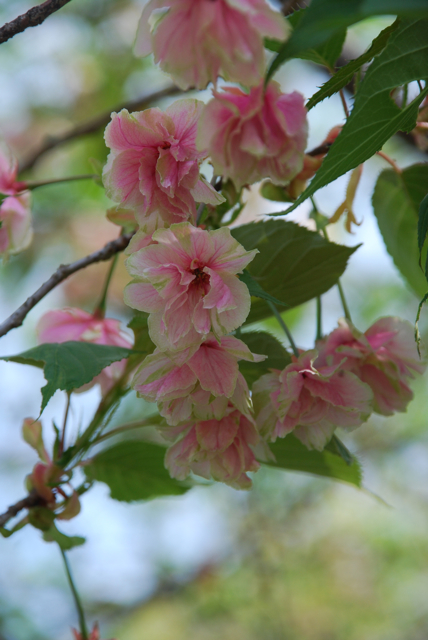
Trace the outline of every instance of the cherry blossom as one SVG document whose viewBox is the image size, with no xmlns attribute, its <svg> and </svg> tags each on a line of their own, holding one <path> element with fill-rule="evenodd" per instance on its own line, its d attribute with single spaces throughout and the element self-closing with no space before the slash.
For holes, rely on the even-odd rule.
<svg viewBox="0 0 428 640">
<path fill-rule="evenodd" d="M 18 168 L 18 162 L 5 143 L 0 142 L 0 193 L 3 194 L 12 196 L 25 189 L 26 187 L 25 182 L 17 182 Z"/>
<path fill-rule="evenodd" d="M 155 59 L 164 71 L 170 74 L 178 85 L 184 89 L 191 87 L 202 89 L 211 81 L 215 83 L 218 76 L 249 86 L 257 84 L 265 72 L 264 36 L 284 41 L 289 31 L 288 25 L 281 14 L 272 10 L 265 0 L 151 0 L 145 7 L 138 28 L 135 50 L 136 55 L 144 56 L 153 51 Z"/>
<path fill-rule="evenodd" d="M 189 223 L 174 224 L 168 229 L 160 229 L 153 233 L 152 240 L 156 242 L 132 254 L 127 261 L 127 269 L 135 279 L 125 288 L 125 302 L 133 308 L 150 313 L 149 328 L 151 340 L 163 351 L 180 350 L 201 342 L 211 330 L 217 337 L 234 330 L 244 322 L 250 310 L 250 297 L 247 286 L 239 280 L 236 274 L 242 271 L 253 258 L 257 250 L 247 251 L 232 236 L 226 227 L 211 232 L 195 227 Z"/>
<path fill-rule="evenodd" d="M 172 423 L 177 424 L 179 414 L 181 419 L 188 417 L 188 407 L 200 400 L 203 411 L 212 411 L 213 415 L 221 416 L 221 411 L 217 412 L 218 406 L 209 406 L 210 402 L 209 395 L 217 397 L 233 398 L 239 380 L 238 392 L 233 401 L 241 407 L 246 390 L 239 375 L 238 360 L 242 359 L 257 362 L 264 360 L 265 356 L 253 354 L 243 342 L 232 336 L 224 336 L 218 341 L 211 333 L 202 344 L 177 353 L 162 353 L 157 348 L 152 355 L 147 356 L 136 372 L 132 384 L 139 396 L 150 402 L 168 403 L 173 400 L 186 399 L 192 394 L 191 400 L 183 406 L 175 407 L 176 415 L 171 408 Z M 202 390 L 208 394 L 197 395 Z M 168 411 L 164 410 L 165 414 L 168 420 Z"/>
<path fill-rule="evenodd" d="M 307 136 L 307 122 L 303 96 L 296 92 L 285 94 L 281 92 L 279 84 L 271 80 L 265 88 L 263 79 L 248 94 L 235 87 L 228 87 L 223 91 L 214 91 L 214 97 L 206 106 L 199 122 L 197 144 L 202 149 L 208 149 L 216 173 L 232 180 L 238 189 L 247 184 L 252 184 L 264 178 L 269 178 L 274 184 L 285 185 L 300 172 L 303 166 L 304 152 Z"/>
<path fill-rule="evenodd" d="M 318 345 L 320 352 L 320 363 L 334 364 L 341 361 L 341 367 L 356 374 L 360 379 L 371 387 L 374 395 L 374 410 L 383 415 L 392 415 L 395 411 L 403 412 L 414 395 L 407 383 L 417 373 L 422 374 L 427 366 L 418 357 L 413 328 L 409 322 L 395 317 L 386 317 L 378 320 L 363 334 L 356 329 L 349 320 L 341 319 L 337 328 Z"/>
<path fill-rule="evenodd" d="M 199 164 L 207 155 L 204 150 L 197 150 L 195 144 L 198 123 L 204 104 L 194 99 L 183 99 L 175 102 L 163 112 L 158 107 L 139 112 L 131 113 L 124 109 L 119 114 L 113 113 L 112 120 L 105 130 L 105 142 L 111 150 L 103 173 L 103 177 L 107 195 L 115 201 L 134 210 L 138 222 L 142 224 L 147 216 L 154 214 L 158 215 L 168 224 L 190 219 L 194 222 L 196 214 L 196 201 L 217 205 L 224 200 L 199 173 Z"/>
<path fill-rule="evenodd" d="M 39 343 L 60 343 L 68 341 L 80 341 L 96 344 L 132 348 L 132 342 L 121 328 L 120 321 L 113 319 L 101 318 L 77 308 L 65 308 L 47 312 L 39 321 L 37 329 Z M 108 391 L 124 372 L 127 360 L 123 359 L 108 366 L 87 385 L 79 390 L 86 390 L 96 383 L 100 384 L 103 395 Z"/>
<path fill-rule="evenodd" d="M 29 192 L 25 192 L 17 196 L 10 196 L 4 199 L 0 206 L 0 255 L 6 258 L 10 254 L 15 254 L 27 248 L 31 242 L 33 234 L 30 206 L 30 196 Z"/>
<path fill-rule="evenodd" d="M 303 353 L 282 371 L 275 370 L 261 377 L 253 386 L 253 398 L 257 425 L 261 434 L 274 441 L 279 437 L 283 437 L 292 431 L 308 448 L 322 450 L 333 434 L 336 427 L 351 429 L 361 425 L 368 417 L 372 411 L 372 393 L 369 386 L 361 381 L 357 376 L 341 368 L 341 362 L 332 366 L 313 366 L 319 354 L 315 349 Z"/>
<path fill-rule="evenodd" d="M 237 489 L 249 489 L 252 483 L 246 472 L 259 470 L 260 465 L 256 460 L 252 447 L 256 446 L 260 439 L 253 421 L 229 405 L 227 413 L 219 420 L 214 419 L 185 424 L 180 427 L 181 436 L 176 443 L 169 448 L 165 460 L 165 466 L 169 469 L 171 476 L 183 481 L 191 472 L 208 479 L 212 478 L 230 485 Z"/>
</svg>

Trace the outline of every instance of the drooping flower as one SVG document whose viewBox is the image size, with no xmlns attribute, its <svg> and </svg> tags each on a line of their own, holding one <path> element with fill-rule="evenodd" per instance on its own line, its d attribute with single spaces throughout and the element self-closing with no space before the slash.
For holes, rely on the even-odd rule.
<svg viewBox="0 0 428 640">
<path fill-rule="evenodd" d="M 155 60 L 165 72 L 171 74 L 175 82 L 183 89 L 194 87 L 204 89 L 210 81 L 215 83 L 219 75 L 228 80 L 250 86 L 257 84 L 265 72 L 264 36 L 284 41 L 289 31 L 288 25 L 281 14 L 272 10 L 265 0 L 150 0 L 144 10 L 139 24 L 135 49 L 136 55 L 144 56 L 153 51 Z"/>
<path fill-rule="evenodd" d="M 248 471 L 257 471 L 260 466 L 255 457 L 252 447 L 256 447 L 260 439 L 253 420 L 237 411 L 233 406 L 229 405 L 227 412 L 220 420 L 213 419 L 194 423 L 186 423 L 180 427 L 181 435 L 177 442 L 170 447 L 165 458 L 165 465 L 169 470 L 172 477 L 183 480 L 192 472 L 205 478 L 223 482 L 237 489 L 245 489 L 250 488 L 252 483 L 247 474 Z"/>
<path fill-rule="evenodd" d="M 70 341 L 76 341 L 89 342 L 95 344 L 132 348 L 132 342 L 121 328 L 120 321 L 112 319 L 100 318 L 77 308 L 66 308 L 59 310 L 49 311 L 43 315 L 38 324 L 37 330 L 39 343 L 60 343 Z M 80 390 L 86 390 L 98 382 L 104 395 L 123 374 L 127 361 L 125 359 L 113 363 L 107 367 L 87 385 Z"/>
<path fill-rule="evenodd" d="M 277 437 L 283 437 L 292 431 L 308 448 L 322 450 L 333 434 L 336 427 L 351 429 L 361 425 L 368 417 L 372 411 L 372 393 L 369 386 L 352 373 L 341 368 L 341 363 L 331 366 L 315 366 L 318 353 L 315 349 L 303 353 L 282 371 L 274 371 L 261 377 L 253 386 L 253 401 L 256 414 L 256 423 L 261 434 L 274 442 Z"/>
<path fill-rule="evenodd" d="M 192 394 L 191 400 L 183 406 L 174 408 L 180 415 L 180 421 L 189 417 L 188 409 L 200 400 L 203 411 L 212 411 L 214 415 L 221 417 L 221 407 L 210 406 L 210 394 L 215 398 L 224 397 L 230 399 L 234 396 L 239 377 L 238 395 L 234 399 L 239 406 L 242 401 L 242 380 L 239 375 L 238 360 L 242 359 L 257 362 L 265 359 L 265 356 L 253 354 L 243 342 L 231 336 L 223 336 L 219 343 L 211 333 L 202 344 L 177 353 L 162 353 L 158 349 L 151 355 L 147 356 L 136 372 L 132 384 L 138 395 L 150 402 L 168 403 L 178 399 L 187 399 Z M 164 415 L 168 419 L 170 414 L 173 425 L 178 422 L 178 413 L 165 410 Z M 208 393 L 197 396 L 201 390 Z"/>
<path fill-rule="evenodd" d="M 226 227 L 211 232 L 195 227 L 188 223 L 172 225 L 169 229 L 159 229 L 151 237 L 156 243 L 134 252 L 127 261 L 128 272 L 136 278 L 125 288 L 125 302 L 133 308 L 150 313 L 149 328 L 151 340 L 163 351 L 179 350 L 201 342 L 210 331 L 218 337 L 234 330 L 244 322 L 250 310 L 250 297 L 247 286 L 235 275 L 242 271 L 254 257 L 256 250 L 248 251 L 233 238 Z"/>
<path fill-rule="evenodd" d="M 200 148 L 208 150 L 216 173 L 232 180 L 238 189 L 247 184 L 252 184 L 264 178 L 269 178 L 274 184 L 285 185 L 302 170 L 307 136 L 307 123 L 303 97 L 300 93 L 282 94 L 278 83 L 270 81 L 265 89 L 263 80 L 247 94 L 235 87 L 229 87 L 224 91 L 214 91 L 214 98 L 206 105 L 199 123 L 197 143 Z"/>
<path fill-rule="evenodd" d="M 135 210 L 137 221 L 143 224 L 146 217 L 152 214 L 158 215 L 168 224 L 190 219 L 194 221 L 196 213 L 195 201 L 217 205 L 224 200 L 199 173 L 199 164 L 207 155 L 206 151 L 196 149 L 195 143 L 198 121 L 204 104 L 194 99 L 183 99 L 175 102 L 163 112 L 158 107 L 129 114 L 126 110 L 112 114 L 112 120 L 105 130 L 105 142 L 111 150 L 103 174 L 107 195 L 115 201 Z"/>
<path fill-rule="evenodd" d="M 6 257 L 10 254 L 15 254 L 27 248 L 31 242 L 33 235 L 30 207 L 30 196 L 29 192 L 25 192 L 17 196 L 10 196 L 4 199 L 0 206 L 0 256 Z"/>
<path fill-rule="evenodd" d="M 363 334 L 356 329 L 350 321 L 343 319 L 339 320 L 339 327 L 319 343 L 320 360 L 331 365 L 342 360 L 342 368 L 352 372 L 372 388 L 374 396 L 374 410 L 383 415 L 392 415 L 395 411 L 403 412 L 414 395 L 408 385 L 408 380 L 414 378 L 415 373 L 422 374 L 427 366 L 418 358 L 412 325 L 407 321 L 394 317 L 386 317 L 378 320 Z"/>
<path fill-rule="evenodd" d="M 3 194 L 12 196 L 25 189 L 26 187 L 25 182 L 17 182 L 18 168 L 18 162 L 5 143 L 0 142 L 0 193 Z"/>
</svg>

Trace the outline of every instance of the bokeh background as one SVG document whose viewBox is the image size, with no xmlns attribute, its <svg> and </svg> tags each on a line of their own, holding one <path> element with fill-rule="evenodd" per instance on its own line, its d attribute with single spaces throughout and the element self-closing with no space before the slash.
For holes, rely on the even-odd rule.
<svg viewBox="0 0 428 640">
<path fill-rule="evenodd" d="M 103 636 L 129 640 L 344 640 L 425 640 L 428 636 L 428 457 L 426 377 L 414 382 L 415 399 L 406 413 L 390 418 L 375 417 L 343 440 L 362 460 L 365 490 L 302 474 L 263 469 L 256 475 L 252 492 L 239 492 L 222 485 L 197 487 L 181 497 L 130 505 L 111 501 L 105 485 L 99 485 L 83 498 L 82 514 L 62 527 L 65 533 L 87 536 L 87 544 L 69 552 L 70 561 L 91 622 L 99 619 Z M 132 48 L 142 0 L 75 0 L 38 27 L 26 31 L 0 47 L 0 132 L 24 165 L 46 137 L 59 135 L 84 122 L 171 84 L 149 59 L 135 59 Z M 0 267 L 0 309 L 3 320 L 61 264 L 85 255 L 118 235 L 118 229 L 104 218 L 110 204 L 100 186 L 91 181 L 42 187 L 33 193 L 34 242 L 28 250 Z M 67 640 L 77 621 L 57 547 L 42 541 L 40 532 L 26 527 L 8 540 L 0 538 L 0 638 L 6 640 Z M 363 331 L 380 316 L 397 314 L 414 322 L 418 300 L 406 286 L 386 252 L 372 211 L 371 196 L 378 173 L 388 166 L 381 158 L 367 161 L 355 203 L 355 213 L 362 222 L 353 235 L 346 234 L 341 221 L 330 233 L 333 240 L 350 245 L 364 243 L 351 259 L 343 283 L 355 323 Z M 43 375 L 38 369 L 0 362 L 0 511 L 24 495 L 24 478 L 36 460 L 31 449 L 19 438 L 23 418 L 38 415 Z M 29 315 L 24 326 L 2 339 L 1 355 L 13 354 L 34 346 L 36 322 L 47 309 L 71 305 L 91 310 L 99 294 L 108 265 L 102 263 L 77 274 L 43 300 Z M 101 130 L 75 139 L 45 154 L 26 175 L 39 180 L 92 172 L 91 158 L 103 164 L 107 154 Z M 308 99 L 328 76 L 319 66 L 292 60 L 276 76 L 285 91 L 300 90 Z M 311 110 L 309 149 L 319 144 L 331 127 L 344 121 L 341 102 L 336 96 Z M 350 29 L 345 46 L 345 56 L 356 57 L 393 18 L 366 20 Z M 300 347 L 312 347 L 315 334 L 315 305 L 310 303 L 285 314 Z M 112 283 L 107 315 L 127 321 L 131 315 L 122 300 L 122 290 L 128 279 L 122 258 Z M 384 149 L 403 166 L 426 160 L 425 154 L 397 136 Z M 343 177 L 317 194 L 317 205 L 330 216 L 343 199 L 348 177 Z M 89 418 L 99 399 L 96 388 L 72 400 L 72 423 L 75 430 Z M 238 224 L 282 208 L 261 198 L 256 187 L 250 191 Z M 47 441 L 53 440 L 52 420 L 61 421 L 65 405 L 65 395 L 58 391 L 42 417 Z M 332 330 L 342 313 L 336 289 L 323 296 L 324 332 Z M 147 414 L 154 409 L 130 397 L 115 417 L 116 424 Z M 28 0 L 0 0 L 0 20 L 2 24 L 33 6 Z M 291 219 L 307 225 L 310 206 L 304 202 Z M 273 320 L 262 325 L 283 340 Z M 197 97 L 209 100 L 208 90 Z M 158 103 L 163 108 L 171 98 Z"/>
</svg>

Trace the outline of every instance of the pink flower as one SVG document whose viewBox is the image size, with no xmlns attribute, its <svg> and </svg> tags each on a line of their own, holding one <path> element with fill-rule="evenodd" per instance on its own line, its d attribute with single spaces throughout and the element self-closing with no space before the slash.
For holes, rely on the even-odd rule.
<svg viewBox="0 0 428 640">
<path fill-rule="evenodd" d="M 217 205 L 224 200 L 199 173 L 199 164 L 207 155 L 205 151 L 197 151 L 195 144 L 197 125 L 204 104 L 194 99 L 183 99 L 175 102 L 163 112 L 158 107 L 130 114 L 124 109 L 118 114 L 112 114 L 112 122 L 106 127 L 105 136 L 106 144 L 111 150 L 103 174 L 107 195 L 115 201 L 135 210 L 137 221 L 143 224 L 145 217 L 156 213 L 169 224 L 189 219 L 195 220 L 196 210 L 195 201 Z"/>
<path fill-rule="evenodd" d="M 265 61 L 263 38 L 268 37 L 284 41 L 288 33 L 288 25 L 281 14 L 272 10 L 264 0 L 151 0 L 145 7 L 139 24 L 135 49 L 136 55 L 144 56 L 153 51 L 155 59 L 164 71 L 172 75 L 175 82 L 183 89 L 194 87 L 202 89 L 211 81 L 215 83 L 219 75 L 229 80 L 249 86 L 257 84 L 265 72 Z"/>
<path fill-rule="evenodd" d="M 278 437 L 283 437 L 292 431 L 308 448 L 322 450 L 333 434 L 336 427 L 354 428 L 362 424 L 372 412 L 372 393 L 369 387 L 353 374 L 341 368 L 341 362 L 335 365 L 315 368 L 314 363 L 319 355 L 315 349 L 303 353 L 281 372 L 276 370 L 261 377 L 253 386 L 253 399 L 256 415 L 256 420 L 260 433 L 273 441 Z"/>
<path fill-rule="evenodd" d="M 302 170 L 307 136 L 307 122 L 303 96 L 296 92 L 289 94 L 282 94 L 278 83 L 270 81 L 265 89 L 263 80 L 247 94 L 235 87 L 229 87 L 223 92 L 214 91 L 214 98 L 206 106 L 199 123 L 197 143 L 200 148 L 208 149 L 216 173 L 232 180 L 238 189 L 247 184 L 252 184 L 264 178 L 270 178 L 274 184 L 285 185 Z"/>
<path fill-rule="evenodd" d="M 116 320 L 97 317 L 78 308 L 65 308 L 47 312 L 39 321 L 37 329 L 39 343 L 60 343 L 70 341 L 76 341 L 89 342 L 95 344 L 132 348 L 132 343 L 126 334 L 122 331 L 120 322 Z M 107 367 L 87 385 L 81 388 L 82 391 L 88 389 L 96 383 L 100 384 L 103 396 L 123 374 L 127 361 L 125 359 L 114 363 Z"/>
<path fill-rule="evenodd" d="M 151 355 L 147 356 L 135 374 L 132 384 L 139 396 L 150 402 L 159 402 L 165 409 L 164 413 L 168 420 L 169 415 L 166 403 L 179 399 L 187 399 L 192 393 L 192 398 L 183 406 L 176 407 L 176 412 L 181 412 L 179 417 L 171 408 L 172 424 L 189 417 L 189 408 L 200 401 L 203 411 L 212 411 L 214 415 L 221 417 L 221 411 L 216 411 L 222 407 L 210 406 L 210 396 L 232 398 L 241 407 L 243 393 L 245 397 L 245 388 L 239 375 L 238 360 L 242 359 L 257 362 L 265 359 L 265 356 L 253 354 L 243 342 L 231 336 L 223 336 L 219 343 L 211 333 L 201 345 L 173 354 L 162 353 L 157 350 Z M 234 396 L 239 379 L 238 393 Z M 202 391 L 208 393 L 197 395 Z"/>
<path fill-rule="evenodd" d="M 256 250 L 247 252 L 231 235 L 229 229 L 223 228 L 213 231 L 208 231 L 195 227 L 189 223 L 174 224 L 168 229 L 158 229 L 151 238 L 158 243 L 146 247 L 131 255 L 127 262 L 128 271 L 136 278 L 125 288 L 125 302 L 132 307 L 150 313 L 149 322 L 150 337 L 161 351 L 179 350 L 201 342 L 211 330 L 217 337 L 230 332 L 244 323 L 250 309 L 250 297 L 247 286 L 239 280 L 236 274 L 242 271 L 254 257 Z"/>
<path fill-rule="evenodd" d="M 377 320 L 363 335 L 348 321 L 342 318 L 338 328 L 319 344 L 320 361 L 331 364 L 343 361 L 342 367 L 355 374 L 372 389 L 374 396 L 374 410 L 383 415 L 391 415 L 396 411 L 405 412 L 407 405 L 414 395 L 408 385 L 408 380 L 414 377 L 414 372 L 422 374 L 427 366 L 419 360 L 415 343 L 413 328 L 409 322 L 393 317 L 387 317 Z"/>
<path fill-rule="evenodd" d="M 3 194 L 12 196 L 23 190 L 26 186 L 24 182 L 17 182 L 18 167 L 18 163 L 16 159 L 12 154 L 10 150 L 4 143 L 0 143 L 0 193 Z"/>
<path fill-rule="evenodd" d="M 168 450 L 165 460 L 165 466 L 169 469 L 171 476 L 183 481 L 191 472 L 208 479 L 212 478 L 230 485 L 237 489 L 245 489 L 250 488 L 252 483 L 246 472 L 259 470 L 260 465 L 256 460 L 252 447 L 256 446 L 260 439 L 253 421 L 229 405 L 227 413 L 219 420 L 214 419 L 186 424 L 181 427 L 181 438 Z"/>
<path fill-rule="evenodd" d="M 6 257 L 10 254 L 15 254 L 27 248 L 31 242 L 33 235 L 30 207 L 30 195 L 28 191 L 18 196 L 9 196 L 0 204 L 0 256 Z"/>
<path fill-rule="evenodd" d="M 95 623 L 92 630 L 89 634 L 88 640 L 100 640 L 100 635 L 98 623 Z M 72 631 L 74 636 L 74 640 L 83 640 L 82 637 L 81 633 L 77 631 L 78 630 L 72 628 Z"/>
</svg>

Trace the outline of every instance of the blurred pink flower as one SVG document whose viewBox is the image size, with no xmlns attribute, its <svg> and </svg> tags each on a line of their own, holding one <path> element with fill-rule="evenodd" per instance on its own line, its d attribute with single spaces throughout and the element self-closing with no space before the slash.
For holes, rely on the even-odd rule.
<svg viewBox="0 0 428 640">
<path fill-rule="evenodd" d="M 414 395 L 408 385 L 408 380 L 414 377 L 414 373 L 422 374 L 427 366 L 418 357 L 413 328 L 409 322 L 395 317 L 384 317 L 375 322 L 364 334 L 360 332 L 346 319 L 339 320 L 339 327 L 318 344 L 320 354 L 319 361 L 328 364 L 335 364 L 342 361 L 341 368 L 352 372 L 372 388 L 374 396 L 374 410 L 383 415 L 391 415 L 396 411 L 403 412 Z"/>
<path fill-rule="evenodd" d="M 256 85 L 265 72 L 264 36 L 285 41 L 289 29 L 284 17 L 278 12 L 272 10 L 265 0 L 151 0 L 145 7 L 138 27 L 135 51 L 136 55 L 144 56 L 153 51 L 155 60 L 165 72 L 171 74 L 175 82 L 183 89 L 194 87 L 202 89 L 211 81 L 215 83 L 219 75 L 229 80 L 248 86 Z"/>
<path fill-rule="evenodd" d="M 244 322 L 250 310 L 250 296 L 247 286 L 239 280 L 236 274 L 242 271 L 254 257 L 256 250 L 247 252 L 232 236 L 226 227 L 211 232 L 195 227 L 189 223 L 173 224 L 169 229 L 158 229 L 151 238 L 159 244 L 153 244 L 133 253 L 127 261 L 128 272 L 136 278 L 125 288 L 125 302 L 131 307 L 150 313 L 149 322 L 150 337 L 161 351 L 179 350 L 201 342 L 210 331 L 219 336 L 231 332 Z"/>
<path fill-rule="evenodd" d="M 369 386 L 352 373 L 343 370 L 340 363 L 333 366 L 314 367 L 318 354 L 315 349 L 303 353 L 281 372 L 276 370 L 261 377 L 253 386 L 253 401 L 256 414 L 256 422 L 261 435 L 273 441 L 278 437 L 283 437 L 292 431 L 308 448 L 322 450 L 333 434 L 336 427 L 354 428 L 362 424 L 372 412 L 372 393 Z"/>
<path fill-rule="evenodd" d="M 253 421 L 229 405 L 227 413 L 219 420 L 214 419 L 185 424 L 180 428 L 181 438 L 167 450 L 165 465 L 169 470 L 172 477 L 183 480 L 192 472 L 205 478 L 223 482 L 237 489 L 249 489 L 252 483 L 246 472 L 259 470 L 260 465 L 256 460 L 252 447 L 257 445 L 260 439 Z"/>
<path fill-rule="evenodd" d="M 95 623 L 92 630 L 89 634 L 88 640 L 101 640 L 100 635 L 98 623 Z M 72 627 L 72 631 L 74 636 L 74 640 L 83 640 L 82 636 L 80 632 L 73 628 Z"/>
<path fill-rule="evenodd" d="M 239 372 L 238 361 L 242 359 L 257 362 L 265 359 L 265 356 L 252 354 L 246 344 L 232 336 L 224 336 L 218 342 L 211 333 L 201 345 L 176 353 L 162 353 L 157 350 L 151 355 L 147 356 L 136 372 L 132 384 L 139 396 L 150 402 L 159 402 L 164 403 L 181 398 L 185 398 L 201 389 L 211 394 L 216 398 L 223 396 L 231 399 L 237 386 Z M 200 403 L 205 407 L 207 403 L 207 397 L 203 396 Z"/>
<path fill-rule="evenodd" d="M 115 201 L 135 210 L 137 221 L 142 224 L 148 215 L 157 214 L 168 224 L 189 219 L 195 221 L 196 211 L 195 201 L 217 205 L 224 200 L 215 190 L 199 173 L 199 164 L 207 155 L 204 150 L 198 151 L 195 145 L 197 125 L 203 106 L 202 102 L 191 99 L 183 99 L 175 102 L 163 112 L 158 107 L 130 114 L 125 110 L 112 114 L 112 120 L 105 130 L 106 145 L 111 149 L 103 174 L 107 195 Z"/>
<path fill-rule="evenodd" d="M 5 143 L 0 142 L 0 193 L 7 195 L 14 195 L 26 188 L 25 182 L 17 182 L 18 166 L 18 162 Z"/>
<path fill-rule="evenodd" d="M 0 206 L 0 256 L 6 257 L 10 254 L 15 254 L 27 248 L 31 242 L 33 234 L 30 205 L 30 196 L 29 192 L 25 192 L 18 196 L 10 196 L 5 198 Z"/>
<path fill-rule="evenodd" d="M 97 317 L 78 308 L 66 308 L 59 310 L 48 311 L 40 320 L 37 327 L 38 338 L 39 344 L 48 343 L 60 343 L 70 341 L 80 341 L 96 344 L 132 348 L 132 341 L 121 328 L 121 323 L 117 320 Z M 127 360 L 125 359 L 113 363 L 107 367 L 87 385 L 81 388 L 82 392 L 97 383 L 100 385 L 104 396 L 124 372 Z"/>
<path fill-rule="evenodd" d="M 238 189 L 247 184 L 252 184 L 264 178 L 269 178 L 274 184 L 286 185 L 302 170 L 307 137 L 307 122 L 303 96 L 296 92 L 289 94 L 281 93 L 279 84 L 271 80 L 265 89 L 263 80 L 247 94 L 235 87 L 227 87 L 225 91 L 214 91 L 214 97 L 206 106 L 202 114 L 198 127 L 197 145 L 202 149 L 208 149 L 216 173 L 232 180 Z"/>
</svg>

